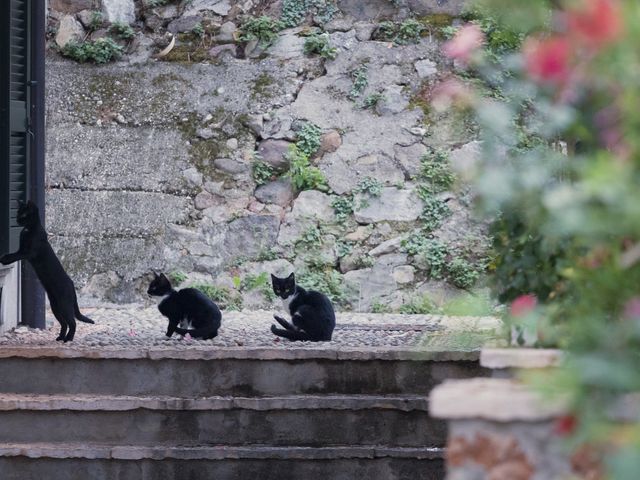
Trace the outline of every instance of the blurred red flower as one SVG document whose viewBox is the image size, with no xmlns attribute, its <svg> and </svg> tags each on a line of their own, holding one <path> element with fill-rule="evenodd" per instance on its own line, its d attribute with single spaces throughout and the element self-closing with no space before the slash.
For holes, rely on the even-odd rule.
<svg viewBox="0 0 640 480">
<path fill-rule="evenodd" d="M 511 307 L 511 315 L 515 317 L 521 317 L 528 314 L 534 310 L 537 304 L 537 296 L 530 294 L 522 295 L 518 297 L 512 302 Z"/>
<path fill-rule="evenodd" d="M 557 418 L 554 425 L 554 434 L 561 436 L 568 436 L 572 434 L 575 430 L 578 424 L 577 419 L 574 415 L 568 414 Z"/>
<path fill-rule="evenodd" d="M 482 46 L 485 40 L 484 34 L 478 26 L 474 24 L 468 24 L 458 30 L 455 36 L 449 41 L 444 44 L 443 49 L 445 54 L 451 58 L 460 60 L 466 63 L 470 60 L 472 55 Z"/>
<path fill-rule="evenodd" d="M 533 80 L 544 83 L 561 84 L 565 84 L 569 78 L 571 73 L 570 63 L 571 59 L 571 45 L 567 38 L 557 36 L 544 39 L 532 38 L 528 39 L 523 48 L 526 71 Z"/>
<path fill-rule="evenodd" d="M 567 13 L 567 26 L 570 34 L 576 36 L 581 42 L 586 44 L 593 48 L 599 48 L 619 38 L 623 31 L 623 23 L 621 6 L 619 0 L 582 0 L 575 8 L 571 9 Z"/>
</svg>

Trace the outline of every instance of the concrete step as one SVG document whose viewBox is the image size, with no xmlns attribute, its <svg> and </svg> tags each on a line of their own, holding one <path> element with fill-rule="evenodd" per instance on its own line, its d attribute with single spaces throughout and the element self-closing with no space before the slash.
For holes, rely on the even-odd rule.
<svg viewBox="0 0 640 480">
<path fill-rule="evenodd" d="M 0 468 L 3 480 L 186 480 L 211 478 L 230 479 L 292 480 L 329 478 L 333 480 L 351 480 L 362 477 L 380 480 L 441 480 L 444 476 L 442 448 L 407 448 L 380 446 L 339 446 L 319 448 L 264 445 L 230 446 L 198 446 L 178 447 L 75 443 L 67 444 L 33 443 L 19 444 L 0 444 Z"/>
<path fill-rule="evenodd" d="M 477 364 L 479 352 L 427 352 L 417 349 L 395 348 L 303 348 L 287 349 L 234 347 L 181 349 L 152 348 L 132 350 L 68 347 L 8 346 L 0 349 L 0 392 L 39 394 L 85 394 L 188 397 L 241 396 L 246 397 L 315 394 L 427 395 L 433 387 L 448 378 L 465 379 L 489 374 Z"/>
<path fill-rule="evenodd" d="M 139 397 L 79 395 L 39 395 L 3 394 L 0 398 L 0 442 L 85 442 L 128 443 L 138 445 L 232 445 L 255 444 L 310 446 L 383 444 L 406 447 L 443 446 L 446 440 L 446 423 L 429 417 L 426 397 L 408 396 L 317 395 L 257 398 L 211 397 L 207 398 Z"/>
</svg>

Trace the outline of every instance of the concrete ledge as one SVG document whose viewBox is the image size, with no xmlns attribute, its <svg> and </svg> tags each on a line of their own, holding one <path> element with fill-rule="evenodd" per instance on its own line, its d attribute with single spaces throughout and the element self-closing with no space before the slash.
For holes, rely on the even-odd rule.
<svg viewBox="0 0 640 480">
<path fill-rule="evenodd" d="M 129 445 L 67 444 L 32 443 L 30 444 L 0 444 L 0 457 L 56 458 L 61 459 L 79 458 L 90 459 L 139 460 L 147 459 L 160 460 L 172 459 L 181 460 L 269 459 L 296 460 L 370 459 L 385 458 L 438 459 L 443 457 L 444 449 L 428 447 L 420 448 L 376 446 L 348 446 L 317 448 L 309 447 L 279 447 L 259 445 L 237 446 L 232 447 L 224 446 L 162 447 Z"/>
<path fill-rule="evenodd" d="M 502 349 L 486 348 L 481 350 L 480 357 L 480 364 L 484 367 L 494 369 L 509 369 L 514 368 L 535 369 L 555 367 L 559 365 L 563 357 L 563 352 L 556 349 L 507 348 Z"/>
<path fill-rule="evenodd" d="M 447 381 L 433 389 L 430 395 L 430 415 L 436 418 L 449 419 L 482 419 L 500 422 L 522 421 L 531 422 L 541 421 L 556 417 L 566 412 L 567 402 L 559 399 L 549 400 L 541 398 L 539 394 L 523 384 L 511 379 L 485 378 L 479 379 Z"/>
<path fill-rule="evenodd" d="M 53 411 L 60 410 L 83 411 L 128 411 L 140 409 L 184 411 L 204 410 L 208 411 L 240 409 L 261 411 L 282 410 L 309 410 L 314 409 L 337 410 L 397 410 L 406 412 L 418 410 L 428 411 L 428 401 L 425 397 L 415 396 L 332 395 L 301 395 L 261 398 L 233 397 L 183 398 L 175 397 L 143 397 L 104 395 L 38 395 L 0 394 L 0 411 L 26 410 L 31 411 Z"/>
<path fill-rule="evenodd" d="M 238 347 L 225 347 L 213 349 L 204 347 L 194 347 L 187 349 L 152 348 L 130 349 L 99 347 L 94 348 L 25 346 L 8 346 L 0 347 L 0 358 L 49 358 L 72 359 L 76 358 L 87 359 L 137 359 L 160 360 L 170 359 L 181 360 L 222 360 L 226 359 L 241 360 L 341 360 L 366 361 L 370 360 L 407 361 L 430 361 L 437 362 L 460 361 L 478 361 L 480 352 L 446 351 L 425 351 L 419 348 L 394 347 L 338 348 L 328 345 L 315 348 L 303 348 L 287 349 L 262 347 L 258 348 Z"/>
</svg>

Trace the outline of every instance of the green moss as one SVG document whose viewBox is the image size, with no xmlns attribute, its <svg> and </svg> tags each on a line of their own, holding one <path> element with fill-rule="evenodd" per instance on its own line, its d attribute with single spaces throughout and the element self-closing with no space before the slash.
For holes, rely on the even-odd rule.
<svg viewBox="0 0 640 480">
<path fill-rule="evenodd" d="M 185 63 L 191 63 L 212 62 L 208 52 L 209 49 L 200 44 L 201 45 L 184 44 L 177 45 L 164 57 L 160 60 L 168 62 Z"/>
<path fill-rule="evenodd" d="M 440 38 L 444 38 L 447 36 L 445 32 L 452 26 L 455 19 L 453 16 L 441 13 L 439 14 L 431 14 L 419 17 L 417 19 L 425 28 L 421 34 L 430 34 Z"/>
<path fill-rule="evenodd" d="M 153 78 L 152 84 L 157 87 L 164 87 L 171 83 L 178 83 L 182 84 L 186 86 L 191 86 L 192 84 L 187 80 L 180 76 L 173 73 L 162 73 Z"/>
<path fill-rule="evenodd" d="M 276 83 L 274 78 L 269 73 L 264 72 L 254 79 L 252 87 L 252 98 L 256 99 L 261 98 L 265 99 L 272 98 L 275 94 L 272 87 Z"/>
</svg>

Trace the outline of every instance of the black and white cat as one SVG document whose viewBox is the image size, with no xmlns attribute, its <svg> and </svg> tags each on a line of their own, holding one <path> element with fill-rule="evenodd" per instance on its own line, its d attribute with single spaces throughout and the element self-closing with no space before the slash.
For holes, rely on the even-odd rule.
<svg viewBox="0 0 640 480">
<path fill-rule="evenodd" d="M 221 323 L 222 314 L 218 306 L 199 290 L 192 288 L 187 288 L 177 291 L 173 289 L 169 280 L 163 273 L 159 275 L 154 272 L 154 278 L 148 289 L 148 295 L 165 297 L 159 303 L 158 308 L 162 315 L 169 319 L 169 323 L 166 336 L 171 337 L 175 331 L 182 336 L 188 334 L 194 338 L 211 339 L 217 336 Z"/>
<path fill-rule="evenodd" d="M 76 292 L 73 282 L 64 269 L 48 241 L 47 234 L 40 220 L 38 207 L 30 201 L 26 203 L 20 201 L 17 216 L 17 224 L 23 227 L 20 236 L 19 248 L 17 252 L 5 255 L 0 259 L 0 263 L 7 265 L 20 260 L 27 260 L 32 266 L 48 296 L 51 309 L 53 314 L 61 326 L 61 331 L 56 340 L 67 342 L 73 340 L 76 329 L 76 319 L 86 323 L 94 323 L 94 321 L 81 314 L 78 306 Z"/>
<path fill-rule="evenodd" d="M 295 341 L 331 341 L 336 322 L 335 314 L 332 304 L 327 296 L 317 291 L 308 291 L 296 285 L 294 272 L 288 278 L 281 278 L 271 275 L 273 291 L 277 296 L 281 298 L 285 309 L 291 315 L 292 323 L 274 314 L 275 319 L 284 329 L 277 328 L 274 324 L 270 329 L 275 335 Z"/>
</svg>

